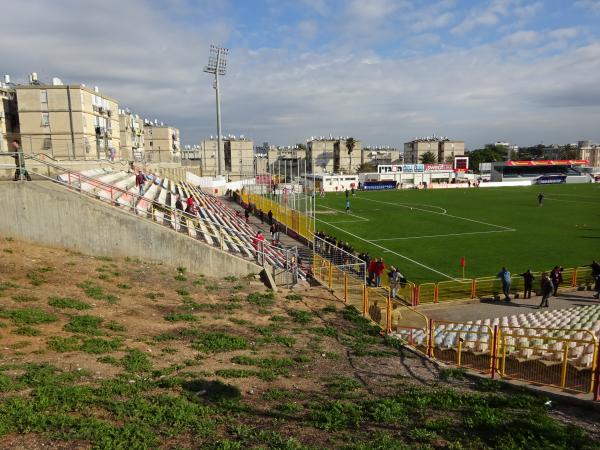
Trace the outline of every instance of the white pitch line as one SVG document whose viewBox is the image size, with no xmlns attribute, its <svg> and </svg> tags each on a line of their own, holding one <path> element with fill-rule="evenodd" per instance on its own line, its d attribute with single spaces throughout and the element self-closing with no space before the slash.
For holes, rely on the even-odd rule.
<svg viewBox="0 0 600 450">
<path fill-rule="evenodd" d="M 412 208 L 421 211 L 444 216 L 472 222 L 489 226 L 502 229 L 506 231 L 516 231 L 515 229 L 485 222 L 454 215 L 443 213 L 422 209 L 416 208 Z M 407 207 L 402 204 L 400 204 L 371 199 L 367 199 L 363 197 L 359 197 L 367 201 L 393 205 L 396 206 L 402 206 Z"/>
<path fill-rule="evenodd" d="M 396 240 L 406 240 L 413 239 L 430 238 L 441 237 L 458 236 L 478 234 L 499 233 L 517 231 L 513 229 L 511 230 L 495 230 L 487 231 L 469 232 L 459 233 L 443 234 L 435 235 L 413 236 L 406 237 L 388 238 L 371 240 L 371 242 L 387 241 Z"/>
<path fill-rule="evenodd" d="M 600 203 L 600 201 L 596 202 L 589 201 L 573 200 L 560 199 L 554 198 L 550 196 L 545 196 L 545 199 L 547 199 L 551 201 L 559 201 L 573 203 L 581 203 L 599 205 Z"/>
<path fill-rule="evenodd" d="M 334 208 L 329 207 L 322 205 L 319 206 L 323 208 L 324 208 L 341 213 L 344 215 L 355 217 L 364 221 L 369 221 L 369 219 L 356 215 L 352 213 L 346 213 L 345 211 Z"/>
<path fill-rule="evenodd" d="M 393 251 L 374 242 L 370 241 L 332 224 L 330 224 L 318 218 L 315 219 L 333 227 L 355 238 L 368 243 L 379 248 L 385 252 L 389 252 L 394 254 L 411 262 L 426 269 L 436 273 L 450 279 L 454 281 L 458 281 L 457 279 L 419 262 L 397 252 Z"/>
</svg>

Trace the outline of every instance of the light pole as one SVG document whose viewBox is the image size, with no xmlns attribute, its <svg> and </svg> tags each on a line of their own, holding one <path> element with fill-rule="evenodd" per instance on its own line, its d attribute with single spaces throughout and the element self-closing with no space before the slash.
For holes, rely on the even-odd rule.
<svg viewBox="0 0 600 450">
<path fill-rule="evenodd" d="M 204 70 L 204 72 L 214 75 L 214 84 L 213 86 L 216 92 L 216 107 L 217 123 L 218 145 L 217 151 L 218 161 L 218 175 L 224 175 L 225 169 L 224 152 L 222 146 L 221 118 L 220 107 L 219 75 L 225 75 L 226 71 L 228 49 L 210 44 L 208 63 Z"/>
</svg>

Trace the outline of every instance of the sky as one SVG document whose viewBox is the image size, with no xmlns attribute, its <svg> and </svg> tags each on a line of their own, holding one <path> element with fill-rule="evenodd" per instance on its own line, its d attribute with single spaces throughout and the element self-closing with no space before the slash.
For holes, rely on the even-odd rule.
<svg viewBox="0 0 600 450">
<path fill-rule="evenodd" d="M 244 135 L 259 144 L 291 145 L 315 136 L 352 136 L 367 145 L 399 146 L 417 136 L 440 135 L 464 141 L 470 150 L 499 140 L 521 145 L 571 143 L 584 139 L 600 141 L 600 0 L 125 0 L 21 0 L 2 3 L 2 16 L 7 18 L 0 29 L 0 73 L 9 73 L 15 82 L 26 82 L 28 74 L 36 71 L 43 82 L 59 76 L 65 83 L 95 85 L 138 115 L 180 127 L 183 144 L 194 144 L 216 133 L 215 98 L 211 77 L 203 72 L 211 42 L 229 48 L 227 74 L 221 78 L 222 121 L 224 134 Z"/>
</svg>

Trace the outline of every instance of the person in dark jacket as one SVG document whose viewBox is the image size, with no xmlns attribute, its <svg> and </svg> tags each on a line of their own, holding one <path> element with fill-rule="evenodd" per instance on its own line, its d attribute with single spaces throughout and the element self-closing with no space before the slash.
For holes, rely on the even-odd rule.
<svg viewBox="0 0 600 450">
<path fill-rule="evenodd" d="M 25 168 L 25 161 L 24 156 L 20 147 L 19 141 L 15 139 L 11 142 L 12 150 L 15 154 L 13 157 L 15 160 L 15 164 L 16 168 L 13 180 L 17 181 L 25 177 L 27 181 L 31 181 L 31 178 L 28 172 Z"/>
<path fill-rule="evenodd" d="M 542 300 L 539 306 L 539 308 L 545 307 L 549 307 L 548 300 L 551 295 L 554 289 L 552 281 L 546 272 L 542 272 L 541 284 Z"/>
<path fill-rule="evenodd" d="M 523 277 L 524 281 L 524 298 L 531 298 L 531 294 L 533 282 L 535 278 L 530 269 L 527 270 L 527 271 L 519 275 Z"/>
<path fill-rule="evenodd" d="M 181 219 L 184 211 L 183 201 L 182 203 L 180 196 L 177 193 L 176 197 L 175 208 L 174 220 L 175 230 L 179 230 L 177 229 L 180 228 L 184 230 L 185 225 Z"/>
<path fill-rule="evenodd" d="M 511 273 L 504 267 L 502 267 L 502 270 L 498 273 L 497 277 L 501 279 L 503 292 L 505 297 L 505 302 L 510 302 Z"/>
<path fill-rule="evenodd" d="M 136 176 L 135 181 L 136 187 L 138 187 L 139 191 L 139 195 L 143 195 L 144 193 L 144 183 L 145 183 L 147 179 L 142 170 L 140 170 Z"/>
<path fill-rule="evenodd" d="M 554 288 L 553 293 L 554 296 L 557 296 L 558 288 L 561 283 L 562 283 L 563 279 L 562 274 L 563 268 L 558 266 L 555 266 L 551 272 L 550 277 L 551 280 Z"/>
<path fill-rule="evenodd" d="M 596 293 L 593 298 L 600 298 L 600 264 L 594 260 L 593 260 L 591 264 L 589 265 L 584 266 L 586 267 L 590 267 L 592 271 L 592 276 L 595 281 L 594 289 Z"/>
<path fill-rule="evenodd" d="M 268 217 L 268 224 L 271 225 L 273 224 L 273 214 L 272 210 L 269 210 L 267 215 Z"/>
</svg>

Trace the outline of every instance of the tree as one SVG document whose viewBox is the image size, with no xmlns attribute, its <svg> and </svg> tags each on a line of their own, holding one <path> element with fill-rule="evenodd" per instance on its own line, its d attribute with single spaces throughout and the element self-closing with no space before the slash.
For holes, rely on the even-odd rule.
<svg viewBox="0 0 600 450">
<path fill-rule="evenodd" d="M 369 162 L 365 162 L 367 163 L 361 163 L 361 165 L 357 168 L 356 172 L 357 174 L 362 173 L 372 173 L 376 172 L 376 167 L 372 164 Z"/>
<path fill-rule="evenodd" d="M 570 144 L 568 144 L 562 148 L 559 154 L 560 158 L 560 159 L 571 160 L 577 159 L 578 157 L 578 149 Z"/>
<path fill-rule="evenodd" d="M 420 158 L 419 157 L 421 163 L 426 164 L 435 164 L 437 161 L 437 157 L 433 152 L 429 151 L 424 153 L 423 153 Z"/>
<path fill-rule="evenodd" d="M 297 145 L 296 143 L 296 147 L 301 150 L 305 150 L 306 152 L 307 148 L 306 145 L 302 143 L 298 143 Z"/>
<path fill-rule="evenodd" d="M 450 155 L 446 157 L 444 163 L 449 164 L 453 164 L 454 162 L 454 156 Z"/>
<path fill-rule="evenodd" d="M 475 171 L 479 171 L 479 163 L 504 161 L 508 159 L 508 150 L 505 146 L 487 145 L 482 149 L 477 149 L 469 152 L 465 155 L 469 157 L 469 166 Z"/>
<path fill-rule="evenodd" d="M 352 162 L 352 154 L 354 149 L 356 145 L 356 142 L 354 138 L 350 137 L 346 140 L 345 144 L 347 149 L 349 157 L 349 172 L 351 172 Z"/>
</svg>

